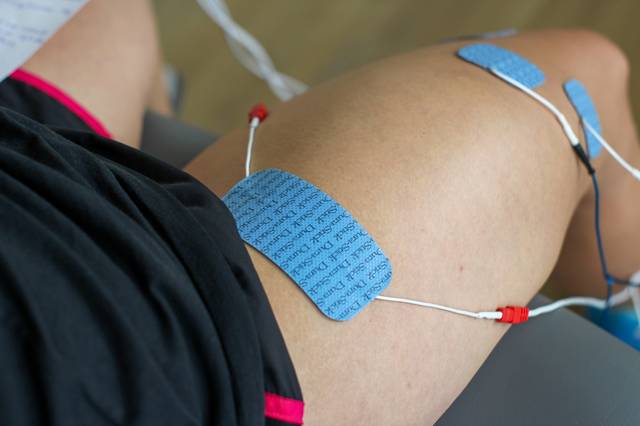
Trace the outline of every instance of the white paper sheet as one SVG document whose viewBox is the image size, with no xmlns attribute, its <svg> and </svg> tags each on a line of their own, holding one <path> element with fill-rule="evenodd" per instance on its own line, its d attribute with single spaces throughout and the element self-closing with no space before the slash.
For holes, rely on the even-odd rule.
<svg viewBox="0 0 640 426">
<path fill-rule="evenodd" d="M 59 28 L 73 16 L 88 0 L 0 0 L 0 80 L 2 80 L 27 61 Z"/>
</svg>

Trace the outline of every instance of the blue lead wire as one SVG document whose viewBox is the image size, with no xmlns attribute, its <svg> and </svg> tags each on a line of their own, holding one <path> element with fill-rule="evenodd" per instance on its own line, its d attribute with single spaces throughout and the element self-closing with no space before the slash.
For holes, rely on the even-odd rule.
<svg viewBox="0 0 640 426">
<path fill-rule="evenodd" d="M 591 176 L 594 189 L 595 199 L 595 230 L 598 250 L 602 273 L 607 284 L 607 303 L 608 303 L 612 294 L 612 286 L 615 282 L 615 279 L 609 274 L 607 261 L 604 249 L 601 228 L 601 199 L 599 185 L 596 173 L 592 173 Z"/>
<path fill-rule="evenodd" d="M 607 302 L 609 301 L 612 294 L 612 288 L 614 284 L 634 287 L 638 287 L 638 284 L 631 283 L 629 280 L 622 279 L 610 274 L 608 268 L 603 242 L 601 226 L 601 198 L 598 180 L 595 173 L 591 174 L 595 196 L 595 230 L 600 261 L 602 272 L 607 285 Z"/>
</svg>

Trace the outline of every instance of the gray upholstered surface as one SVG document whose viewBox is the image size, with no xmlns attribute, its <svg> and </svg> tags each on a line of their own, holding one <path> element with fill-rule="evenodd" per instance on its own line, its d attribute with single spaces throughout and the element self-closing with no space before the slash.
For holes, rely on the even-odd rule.
<svg viewBox="0 0 640 426">
<path fill-rule="evenodd" d="M 561 310 L 511 328 L 464 391 L 438 422 L 437 426 L 460 425 L 613 425 L 640 426 L 640 354 L 569 310 Z M 532 303 L 539 304 L 545 300 L 539 295 Z"/>
<path fill-rule="evenodd" d="M 438 426 L 490 425 L 494 426 L 583 425 L 640 426 L 640 354 L 580 317 L 567 310 L 561 310 L 511 328 L 492 353 L 465 390 L 438 422 Z M 146 118 L 142 149 L 180 168 L 215 139 L 212 135 L 175 120 L 148 113 Z M 545 299 L 539 295 L 532 304 L 544 303 Z"/>
<path fill-rule="evenodd" d="M 187 163 L 208 146 L 214 142 L 216 138 L 214 135 L 198 128 L 184 123 L 176 119 L 163 116 L 150 111 L 145 114 L 141 146 L 142 150 L 178 168 L 183 168 Z"/>
</svg>

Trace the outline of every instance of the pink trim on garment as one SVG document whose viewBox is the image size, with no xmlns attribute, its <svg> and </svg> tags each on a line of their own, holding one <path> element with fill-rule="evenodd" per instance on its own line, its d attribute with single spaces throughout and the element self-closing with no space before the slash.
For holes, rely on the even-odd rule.
<svg viewBox="0 0 640 426">
<path fill-rule="evenodd" d="M 54 85 L 46 80 L 23 69 L 18 69 L 11 74 L 10 78 L 24 83 L 42 92 L 60 103 L 84 122 L 92 130 L 99 135 L 107 138 L 111 138 L 111 134 L 97 118 L 70 96 Z"/>
<path fill-rule="evenodd" d="M 265 417 L 272 419 L 277 420 L 296 425 L 303 425 L 304 404 L 303 401 L 288 398 L 267 392 L 265 392 Z"/>
</svg>

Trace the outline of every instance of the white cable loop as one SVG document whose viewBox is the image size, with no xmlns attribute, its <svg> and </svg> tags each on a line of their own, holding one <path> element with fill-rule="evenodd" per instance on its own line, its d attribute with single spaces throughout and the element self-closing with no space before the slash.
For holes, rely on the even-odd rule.
<svg viewBox="0 0 640 426">
<path fill-rule="evenodd" d="M 241 64 L 258 77 L 266 81 L 273 93 L 281 100 L 285 101 L 307 90 L 307 85 L 291 77 L 277 71 L 272 60 L 262 45 L 247 31 L 234 21 L 224 0 L 197 0 L 204 10 L 219 26 L 225 34 L 225 38 L 233 55 L 238 59 Z"/>
</svg>

